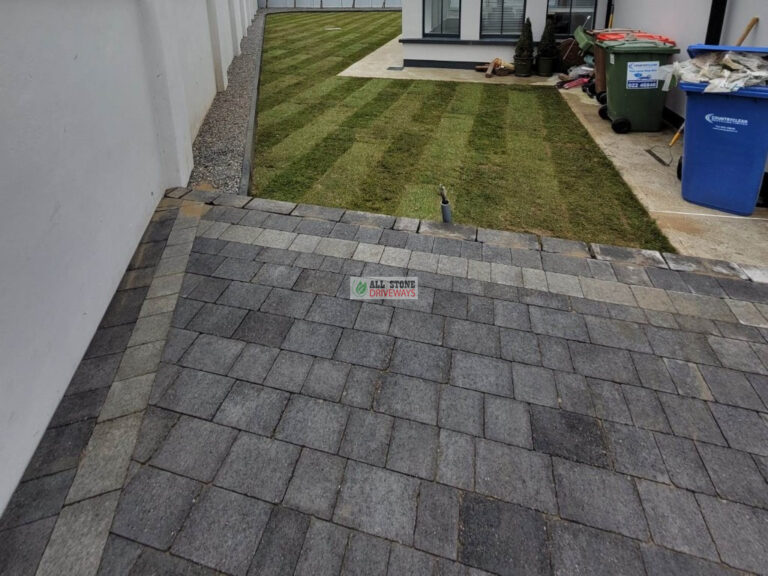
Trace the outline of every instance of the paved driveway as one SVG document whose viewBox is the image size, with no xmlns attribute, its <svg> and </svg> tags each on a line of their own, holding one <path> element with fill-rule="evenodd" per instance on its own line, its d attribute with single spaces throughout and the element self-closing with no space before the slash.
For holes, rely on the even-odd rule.
<svg viewBox="0 0 768 576">
<path fill-rule="evenodd" d="M 598 247 L 598 260 L 580 243 L 552 240 L 509 233 L 460 231 L 483 241 L 416 234 L 413 221 L 314 207 L 255 200 L 246 208 L 214 206 L 200 220 L 124 488 L 120 490 L 100 570 L 110 574 L 392 574 L 611 574 L 735 574 L 731 567 L 768 574 L 768 319 L 768 285 L 741 280 L 739 268 L 692 261 L 685 266 L 728 274 L 727 278 L 674 270 L 657 254 Z M 418 276 L 419 300 L 362 302 L 349 299 L 349 276 Z"/>
</svg>

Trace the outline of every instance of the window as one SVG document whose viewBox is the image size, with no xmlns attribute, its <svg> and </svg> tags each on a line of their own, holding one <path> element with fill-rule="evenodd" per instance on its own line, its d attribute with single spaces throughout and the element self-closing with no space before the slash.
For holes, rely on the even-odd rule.
<svg viewBox="0 0 768 576">
<path fill-rule="evenodd" d="M 460 16 L 461 0 L 424 0 L 424 35 L 445 36 L 459 36 L 460 28 Z"/>
<path fill-rule="evenodd" d="M 596 0 L 548 0 L 548 17 L 554 18 L 556 34 L 559 36 L 568 36 L 572 34 L 577 27 L 582 26 L 589 28 L 595 28 L 594 16 L 595 17 Z"/>
<path fill-rule="evenodd" d="M 481 36 L 508 36 L 512 37 L 519 36 L 523 27 L 525 16 L 525 0 L 482 0 L 481 9 Z"/>
</svg>

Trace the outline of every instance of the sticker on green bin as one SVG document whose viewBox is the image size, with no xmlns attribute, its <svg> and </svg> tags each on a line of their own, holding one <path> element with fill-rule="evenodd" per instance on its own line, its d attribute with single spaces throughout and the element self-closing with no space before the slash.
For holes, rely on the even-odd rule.
<svg viewBox="0 0 768 576">
<path fill-rule="evenodd" d="M 629 90 L 637 90 L 658 89 L 658 77 L 660 65 L 658 61 L 644 61 L 640 62 L 627 62 L 627 83 L 626 88 Z"/>
</svg>

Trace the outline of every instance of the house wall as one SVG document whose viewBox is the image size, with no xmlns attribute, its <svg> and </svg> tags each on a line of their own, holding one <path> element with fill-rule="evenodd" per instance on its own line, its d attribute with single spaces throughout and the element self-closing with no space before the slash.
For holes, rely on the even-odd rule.
<svg viewBox="0 0 768 576">
<path fill-rule="evenodd" d="M 154 210 L 165 189 L 186 184 L 192 168 L 192 141 L 216 92 L 216 75 L 225 72 L 233 56 L 232 3 L 226 0 L 3 0 L 0 24 L 0 266 L 0 513 L 7 503 L 91 339 Z M 248 0 L 235 0 L 234 7 L 253 16 Z M 223 19 L 212 28 L 211 21 L 211 13 Z"/>
</svg>

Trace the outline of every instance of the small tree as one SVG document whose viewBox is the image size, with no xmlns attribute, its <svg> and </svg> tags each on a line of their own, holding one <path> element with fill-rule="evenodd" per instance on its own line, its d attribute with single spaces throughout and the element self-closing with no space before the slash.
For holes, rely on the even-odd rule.
<svg viewBox="0 0 768 576">
<path fill-rule="evenodd" d="M 519 39 L 515 47 L 515 60 L 525 60 L 532 59 L 534 52 L 532 28 L 531 22 L 529 18 L 527 18 L 524 25 Z"/>
<path fill-rule="evenodd" d="M 546 24 L 538 47 L 538 54 L 540 57 L 551 58 L 556 58 L 559 54 L 556 40 L 554 22 L 552 18 L 547 18 Z"/>
</svg>

